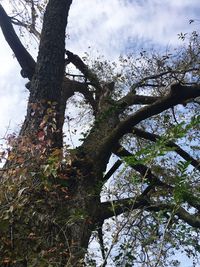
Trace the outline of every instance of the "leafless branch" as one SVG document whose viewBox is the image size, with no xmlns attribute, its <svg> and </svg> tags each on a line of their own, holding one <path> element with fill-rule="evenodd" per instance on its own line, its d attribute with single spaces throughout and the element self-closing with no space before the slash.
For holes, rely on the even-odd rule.
<svg viewBox="0 0 200 267">
<path fill-rule="evenodd" d="M 132 105 L 138 104 L 141 105 L 147 104 L 151 104 L 160 99 L 159 97 L 148 96 L 138 95 L 137 95 L 133 92 L 129 92 L 129 93 L 118 101 L 117 100 L 117 105 L 123 110 Z"/>
<path fill-rule="evenodd" d="M 93 85 L 96 89 L 100 89 L 101 88 L 99 80 L 96 74 L 91 71 L 88 67 L 82 60 L 78 55 L 74 54 L 71 52 L 67 50 L 66 52 L 67 58 L 68 56 L 67 61 L 68 63 L 72 63 L 80 72 L 84 74 L 85 78 L 89 80 Z"/>
<path fill-rule="evenodd" d="M 117 160 L 107 173 L 105 175 L 103 178 L 104 181 L 107 181 L 115 172 L 120 166 L 122 163 L 122 161 L 121 160 Z"/>
<path fill-rule="evenodd" d="M 116 200 L 112 202 L 105 202 L 101 203 L 101 207 L 99 213 L 100 218 L 103 219 L 101 218 L 107 219 L 113 216 L 119 215 L 125 212 L 129 212 L 136 209 L 142 209 L 148 211 L 155 211 L 153 212 L 166 211 L 173 212 L 180 219 L 192 226 L 196 228 L 200 228 L 200 217 L 195 214 L 194 215 L 190 213 L 180 206 L 176 204 L 151 203 L 148 198 L 142 195 L 141 195 L 137 197 L 136 197 L 118 200 Z M 112 208 L 114 205 L 114 213 Z"/>
<path fill-rule="evenodd" d="M 22 72 L 21 73 L 23 77 L 27 77 L 30 81 L 32 78 L 35 70 L 35 66 L 36 64 L 33 58 L 32 57 L 25 48 L 16 34 L 11 22 L 11 20 L 7 14 L 6 13 L 1 4 L 0 5 L 0 25 L 3 33 L 6 40 L 16 57 L 19 63 L 22 68 Z"/>
<path fill-rule="evenodd" d="M 96 109 L 96 103 L 93 96 L 93 93 L 89 90 L 88 85 L 87 83 L 83 83 L 73 80 L 71 80 L 65 77 L 62 85 L 63 89 L 63 91 L 65 91 L 67 95 L 67 99 L 66 100 L 71 96 L 72 96 L 74 92 L 78 92 L 82 94 L 85 98 L 87 102 L 91 105 L 95 113 Z"/>
</svg>

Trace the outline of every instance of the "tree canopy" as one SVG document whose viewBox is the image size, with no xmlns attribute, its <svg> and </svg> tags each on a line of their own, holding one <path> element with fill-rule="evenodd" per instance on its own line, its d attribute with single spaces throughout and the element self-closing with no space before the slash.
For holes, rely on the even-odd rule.
<svg viewBox="0 0 200 267">
<path fill-rule="evenodd" d="M 200 40 L 199 33 L 195 31 L 189 35 L 181 34 L 182 46 L 173 51 L 167 49 L 165 53 L 144 50 L 119 57 L 118 62 L 112 62 L 102 57 L 90 58 L 88 54 L 83 58 L 68 49 L 66 31 L 72 0 L 17 0 L 11 3 L 13 15 L 7 14 L 4 8 L 4 0 L 0 6 L 0 25 L 5 38 L 20 66 L 22 78 L 29 79 L 26 88 L 29 92 L 26 117 L 18 134 L 8 135 L 6 139 L 7 148 L 1 152 L 1 160 L 5 163 L 1 169 L 0 192 L 0 256 L 1 266 L 21 267 L 30 266 L 157 266 L 178 266 L 178 260 L 173 256 L 175 251 L 182 252 L 193 258 L 194 264 L 198 261 L 200 249 L 199 237 L 200 221 L 200 188 L 199 137 L 200 71 Z M 39 43 L 37 61 L 22 43 L 22 36 L 29 32 Z M 71 142 L 73 135 L 77 135 L 79 139 L 76 143 Z"/>
</svg>

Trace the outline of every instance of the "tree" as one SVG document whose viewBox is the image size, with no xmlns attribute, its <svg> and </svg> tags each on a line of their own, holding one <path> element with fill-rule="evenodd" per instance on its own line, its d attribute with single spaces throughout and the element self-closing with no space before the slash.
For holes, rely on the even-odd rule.
<svg viewBox="0 0 200 267">
<path fill-rule="evenodd" d="M 91 258 L 85 257 L 91 236 L 94 231 L 98 231 L 103 260 L 102 266 L 106 266 L 110 252 L 122 233 L 125 238 L 118 243 L 121 248 L 119 256 L 114 259 L 119 266 L 132 266 L 133 262 L 155 266 L 165 266 L 166 262 L 161 262 L 167 255 L 169 247 L 175 248 L 184 245 L 190 255 L 192 245 L 199 252 L 199 242 L 195 239 L 200 227 L 199 181 L 198 173 L 200 169 L 199 162 L 195 157 L 195 151 L 197 144 L 199 118 L 196 113 L 199 103 L 200 90 L 199 79 L 199 37 L 197 33 L 192 34 L 188 46 L 184 46 L 178 56 L 167 53 L 163 56 L 154 53 L 150 55 L 143 50 L 138 58 L 133 55 L 120 60 L 121 68 L 109 63 L 96 61 L 89 63 L 65 48 L 65 33 L 68 15 L 73 0 L 51 0 L 42 2 L 23 0 L 30 10 L 30 21 L 23 18 L 9 17 L 0 4 L 0 24 L 5 38 L 22 68 L 21 76 L 30 79 L 26 86 L 30 93 L 25 120 L 17 137 L 11 135 L 8 140 L 9 149 L 1 155 L 7 159 L 1 171 L 0 215 L 1 237 L 0 253 L 2 266 L 83 266 L 85 261 L 92 266 Z M 64 144 L 64 120 L 70 120 L 69 110 L 65 108 L 68 101 L 78 93 L 82 96 L 81 105 L 89 111 L 90 122 L 79 146 L 71 149 Z M 27 29 L 40 40 L 38 56 L 36 62 L 20 41 L 12 25 L 16 24 Z M 105 220 L 114 217 L 116 220 L 113 241 L 108 251 L 105 250 L 102 228 Z M 101 193 L 109 179 L 114 183 L 113 195 L 112 199 L 101 202 Z M 38 10 L 44 13 L 41 35 L 37 28 Z M 177 143 L 183 138 L 189 141 L 190 149 Z M 65 72 L 70 63 L 80 72 Z M 145 261 L 138 250 L 149 256 Z M 108 162 L 114 163 L 112 167 L 107 171 Z M 114 154 L 116 162 L 109 161 Z M 151 254 L 158 251 L 158 258 Z M 191 115 L 185 114 L 188 109 Z M 75 97 L 75 105 L 79 100 Z M 114 189 L 118 190 L 115 196 Z"/>
</svg>

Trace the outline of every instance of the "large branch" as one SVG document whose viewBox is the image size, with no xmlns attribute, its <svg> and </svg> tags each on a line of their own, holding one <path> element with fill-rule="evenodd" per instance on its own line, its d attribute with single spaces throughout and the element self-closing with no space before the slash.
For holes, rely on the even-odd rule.
<svg viewBox="0 0 200 267">
<path fill-rule="evenodd" d="M 191 165 L 200 171 L 200 163 L 195 159 L 191 156 L 179 146 L 175 143 L 171 141 L 169 143 L 168 141 L 165 145 L 168 147 L 174 148 L 174 151 L 180 155 L 181 157 L 187 161 L 190 161 Z M 161 136 L 145 131 L 144 131 L 138 128 L 134 127 L 133 129 L 133 133 L 137 136 L 153 142 L 156 142 L 160 137 Z"/>
<path fill-rule="evenodd" d="M 96 89 L 101 89 L 100 83 L 98 78 L 96 74 L 91 71 L 88 67 L 82 60 L 78 55 L 74 54 L 71 52 L 67 50 L 66 53 L 66 54 L 68 58 L 67 62 L 70 63 L 72 63 L 85 77 L 85 78 L 89 80 Z"/>
<path fill-rule="evenodd" d="M 123 162 L 121 160 L 117 160 L 105 175 L 104 174 L 103 180 L 106 181 L 110 178 L 121 165 Z"/>
<path fill-rule="evenodd" d="M 131 85 L 130 90 L 130 92 L 119 100 L 117 101 L 118 105 L 125 109 L 127 107 L 131 105 L 138 104 L 151 104 L 160 99 L 160 97 L 150 96 L 142 96 L 136 95 L 136 90 L 137 88 L 146 87 L 156 87 L 165 86 L 165 84 L 159 84 L 149 83 L 149 81 L 154 81 L 159 78 L 167 75 L 180 74 L 185 74 L 192 71 L 198 71 L 198 68 L 189 68 L 186 70 L 181 70 L 183 71 L 178 70 L 174 70 L 170 68 L 166 71 L 164 71 L 154 75 L 150 75 L 142 78 L 142 79 L 135 83 Z"/>
<path fill-rule="evenodd" d="M 117 216 L 126 212 L 129 212 L 136 209 L 142 209 L 150 204 L 146 196 L 140 195 L 140 196 L 132 198 L 129 198 L 117 200 L 106 202 L 102 202 L 100 205 L 99 211 L 98 214 L 98 220 L 102 221 L 111 217 L 116 216 Z"/>
<path fill-rule="evenodd" d="M 35 67 L 35 61 L 22 44 L 15 31 L 12 25 L 10 17 L 7 15 L 1 4 L 0 5 L 0 25 L 4 36 L 8 44 L 12 50 L 18 61 L 22 69 L 21 73 L 23 77 L 27 77 L 30 81 L 32 78 L 34 73 Z"/>
<path fill-rule="evenodd" d="M 92 92 L 88 90 L 88 85 L 87 83 L 83 83 L 73 80 L 67 79 L 69 78 L 64 77 L 64 80 L 62 85 L 63 91 L 67 94 L 67 98 L 66 100 L 76 92 L 78 92 L 82 94 L 87 102 L 91 105 L 94 111 L 96 110 L 96 103 L 93 96 Z"/>
<path fill-rule="evenodd" d="M 175 84 L 171 86 L 171 90 L 169 94 L 166 96 L 158 100 L 152 104 L 148 106 L 146 106 L 140 109 L 132 115 L 128 116 L 125 120 L 121 121 L 118 125 L 111 133 L 106 139 L 102 145 L 101 149 L 101 153 L 106 153 L 111 150 L 112 150 L 115 145 L 125 134 L 130 133 L 135 125 L 144 120 L 160 113 L 178 104 L 183 104 L 186 100 L 200 96 L 200 86 L 184 86 L 180 84 Z"/>
<path fill-rule="evenodd" d="M 116 216 L 128 211 L 129 212 L 136 209 L 140 209 L 144 210 L 157 212 L 162 211 L 168 211 L 173 213 L 171 214 L 177 215 L 179 219 L 180 219 L 192 226 L 196 228 L 200 228 L 200 217 L 189 213 L 184 208 L 180 207 L 175 204 L 151 203 L 150 202 L 147 198 L 141 195 L 141 196 L 133 198 L 129 198 L 125 199 L 117 200 L 110 202 L 105 202 L 101 203 L 99 214 L 100 219 L 103 220 L 107 219 L 113 216 Z"/>
<path fill-rule="evenodd" d="M 151 104 L 160 99 L 160 97 L 149 96 L 137 95 L 133 92 L 129 92 L 129 93 L 118 101 L 117 100 L 117 105 L 123 110 L 132 105 L 136 105 L 137 104 L 142 105 L 147 104 Z"/>
</svg>

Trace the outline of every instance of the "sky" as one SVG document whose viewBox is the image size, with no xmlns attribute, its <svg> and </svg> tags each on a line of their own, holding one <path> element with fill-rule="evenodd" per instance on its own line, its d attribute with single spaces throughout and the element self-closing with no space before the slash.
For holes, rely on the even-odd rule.
<svg viewBox="0 0 200 267">
<path fill-rule="evenodd" d="M 114 57 L 118 56 L 121 52 L 133 50 L 139 46 L 148 46 L 151 44 L 164 46 L 177 44 L 177 34 L 181 32 L 187 32 L 192 30 L 188 22 L 192 18 L 198 18 L 200 11 L 199 0 L 161 0 L 106 0 L 86 0 L 82 1 L 74 0 L 74 4 L 72 6 L 69 21 L 69 32 L 71 37 L 70 39 L 69 46 L 78 51 L 84 51 L 89 46 L 95 45 L 95 48 L 99 50 L 107 56 Z"/>
<path fill-rule="evenodd" d="M 82 56 L 87 51 L 89 46 L 94 55 L 97 51 L 106 57 L 113 60 L 117 59 L 120 54 L 130 53 L 142 48 L 148 48 L 155 47 L 159 49 L 169 46 L 175 46 L 180 44 L 177 34 L 181 32 L 190 32 L 195 26 L 188 23 L 190 19 L 196 19 L 200 13 L 200 9 L 199 0 L 136 0 L 83 0 L 85 1 L 74 0 L 70 11 L 67 32 L 70 36 L 66 43 L 66 48 Z M 28 93 L 24 86 L 26 82 L 19 74 L 20 69 L 0 30 L 0 56 L 1 60 L 0 77 L 0 136 L 4 135 L 9 125 L 10 131 L 18 129 L 24 118 Z M 1 0 L 2 5 L 8 9 L 8 0 Z M 37 51 L 33 51 L 35 56 Z"/>
<path fill-rule="evenodd" d="M 82 55 L 89 49 L 94 52 L 97 51 L 108 59 L 116 60 L 120 54 L 126 54 L 142 48 L 148 48 L 155 47 L 158 49 L 163 49 L 168 46 L 174 47 L 181 44 L 178 38 L 178 33 L 183 32 L 183 33 L 190 32 L 199 27 L 200 22 L 199 17 L 200 11 L 200 7 L 199 0 L 83 0 L 74 0 L 70 10 L 68 27 L 67 31 L 69 38 L 66 44 L 66 48 L 77 54 Z M 0 138 L 4 136 L 8 128 L 10 132 L 15 131 L 20 127 L 26 113 L 26 106 L 28 95 L 25 85 L 26 81 L 20 75 L 20 68 L 4 38 L 0 30 L 0 57 L 1 61 L 0 74 Z M 189 25 L 189 19 L 197 19 L 199 23 Z M 0 0 L 2 5 L 7 8 L 8 0 Z M 181 267 L 189 267 L 188 263 L 182 263 Z"/>
</svg>

